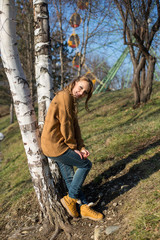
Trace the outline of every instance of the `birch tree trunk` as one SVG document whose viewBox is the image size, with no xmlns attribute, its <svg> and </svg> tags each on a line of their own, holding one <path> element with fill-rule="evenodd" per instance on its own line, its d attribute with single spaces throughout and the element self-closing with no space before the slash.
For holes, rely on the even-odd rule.
<svg viewBox="0 0 160 240">
<path fill-rule="evenodd" d="M 33 21 L 33 13 L 34 12 L 30 13 L 28 17 L 29 19 L 27 26 L 28 28 L 28 45 L 29 57 L 28 62 L 29 60 L 28 64 L 30 71 L 30 82 L 29 82 L 31 94 L 31 98 L 33 99 L 33 104 L 35 100 L 35 95 L 34 97 L 35 91 L 35 86 L 34 88 L 35 79 L 34 62 L 34 38 Z M 33 10 L 33 4 L 32 0 L 29 0 L 30 6 Z"/>
<path fill-rule="evenodd" d="M 50 47 L 49 26 L 48 1 L 46 0 L 33 0 L 34 14 L 34 23 L 35 27 L 34 31 L 35 53 L 35 72 L 37 89 L 38 103 L 38 122 L 40 130 L 41 131 L 42 131 L 46 114 L 47 111 L 51 101 L 53 97 L 53 86 L 52 71 L 51 60 Z"/>
<path fill-rule="evenodd" d="M 35 53 L 35 71 L 37 88 L 38 104 L 38 123 L 40 132 L 42 131 L 46 114 L 51 101 L 53 97 L 53 82 L 52 73 L 51 50 L 50 38 L 49 25 L 48 0 L 33 0 L 34 12 L 34 24 L 35 28 L 34 31 Z M 49 157 L 48 162 L 52 176 L 55 182 L 55 183 L 59 182 L 59 192 L 64 194 L 65 190 L 65 186 L 58 168 L 57 164 L 53 162 Z"/>
<path fill-rule="evenodd" d="M 70 233 L 70 228 L 68 224 L 68 220 L 65 213 L 63 208 L 59 202 L 59 193 L 56 188 L 52 178 L 49 170 L 48 163 L 41 152 L 40 145 L 40 136 L 36 119 L 35 113 L 30 95 L 30 91 L 29 86 L 26 80 L 20 61 L 17 48 L 16 36 L 15 15 L 15 5 L 14 0 L 6 0 L 4 1 L 0 1 L 0 43 L 1 55 L 3 64 L 9 83 L 12 95 L 16 113 L 21 133 L 24 146 L 28 161 L 29 168 L 33 183 L 36 194 L 40 205 L 41 213 L 42 211 L 43 220 L 54 226 L 55 231 L 52 239 L 54 239 L 58 233 L 60 229 L 64 230 L 69 240 L 71 236 Z"/>
</svg>

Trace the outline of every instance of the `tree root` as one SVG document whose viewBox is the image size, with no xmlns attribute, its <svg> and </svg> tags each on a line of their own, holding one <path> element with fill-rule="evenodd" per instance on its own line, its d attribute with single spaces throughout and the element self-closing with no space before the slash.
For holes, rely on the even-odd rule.
<svg viewBox="0 0 160 240">
<path fill-rule="evenodd" d="M 51 238 L 50 239 L 50 240 L 54 240 L 60 232 L 62 229 L 64 231 L 67 238 L 67 240 L 71 240 L 71 227 L 69 225 L 65 224 L 61 221 L 59 222 L 55 222 L 55 230 Z"/>
<path fill-rule="evenodd" d="M 54 240 L 56 238 L 60 231 L 60 228 L 58 224 L 55 224 L 55 230 L 51 238 L 50 239 L 50 240 Z"/>
<path fill-rule="evenodd" d="M 45 162 L 43 162 L 44 166 L 44 178 L 46 183 L 46 189 L 45 191 L 41 191 L 40 194 L 39 198 L 41 203 L 42 209 L 41 209 L 43 214 L 42 217 L 43 217 L 43 221 L 45 220 L 47 221 L 49 225 L 53 226 L 54 230 L 53 235 L 52 235 L 50 240 L 54 240 L 57 236 L 62 229 L 66 235 L 66 239 L 69 240 L 71 239 L 71 231 L 72 233 L 71 225 L 68 218 L 69 215 L 68 215 L 63 207 L 60 202 L 61 195 L 60 192 L 62 192 L 62 189 L 58 189 L 56 185 L 60 186 L 63 184 L 56 184 L 53 180 L 52 176 L 50 173 L 48 166 Z M 43 189 L 43 185 L 38 187 L 40 188 L 38 189 Z M 38 184 L 40 185 L 41 183 L 39 180 Z M 54 172 L 53 170 L 53 175 L 55 175 Z M 57 179 L 56 182 L 58 181 Z"/>
<path fill-rule="evenodd" d="M 72 229 L 70 224 L 68 220 L 68 216 L 66 215 L 64 210 L 58 202 L 55 202 L 54 207 L 48 204 L 46 204 L 46 208 L 49 222 L 53 227 L 54 224 L 55 230 L 50 240 L 54 240 L 57 236 L 61 230 L 63 230 L 66 236 L 66 239 L 69 240 L 71 239 L 71 233 Z"/>
</svg>

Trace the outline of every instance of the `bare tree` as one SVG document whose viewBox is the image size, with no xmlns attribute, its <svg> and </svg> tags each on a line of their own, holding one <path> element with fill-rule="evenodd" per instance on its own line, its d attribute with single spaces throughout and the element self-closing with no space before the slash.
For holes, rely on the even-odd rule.
<svg viewBox="0 0 160 240">
<path fill-rule="evenodd" d="M 134 70 L 133 77 L 133 82 L 132 84 L 134 92 L 134 96 L 135 106 L 142 102 L 144 103 L 148 101 L 150 98 L 152 90 L 152 86 L 154 74 L 155 69 L 156 57 L 152 55 L 151 48 L 158 33 L 157 33 L 159 29 L 160 25 L 160 4 L 159 0 L 127 0 L 114 0 L 115 3 L 120 13 L 123 24 L 123 34 L 124 44 L 128 45 Z"/>
<path fill-rule="evenodd" d="M 59 8 L 58 5 L 58 1 L 55 1 L 53 0 L 53 4 L 56 10 L 56 12 L 59 24 L 60 34 L 60 55 L 61 71 L 61 86 L 62 90 L 64 87 L 64 64 L 63 49 L 63 45 L 64 37 L 62 23 L 63 25 L 62 16 L 62 6 L 63 2 L 60 0 L 59 1 Z"/>
<path fill-rule="evenodd" d="M 98 37 L 101 33 L 102 32 L 105 25 L 104 21 L 109 13 L 106 10 L 106 6 L 109 5 L 104 3 L 106 2 L 93 1 L 89 1 L 89 3 L 88 7 L 85 11 L 81 13 L 82 15 L 82 21 L 81 26 L 82 24 L 81 30 L 82 34 L 81 35 L 81 44 L 79 50 L 80 62 L 78 70 L 78 75 L 80 75 L 82 70 L 82 66 L 84 65 L 87 53 L 87 48 L 89 44 L 91 45 L 94 38 Z"/>
<path fill-rule="evenodd" d="M 93 55 L 93 53 L 91 58 L 90 54 L 88 58 L 87 56 L 87 64 L 96 76 L 101 80 L 106 76 L 110 68 L 107 63 L 105 59 L 102 57 L 98 55 Z"/>
<path fill-rule="evenodd" d="M 72 58 L 71 55 L 72 51 L 69 47 L 67 43 L 67 39 L 68 37 L 67 35 L 70 27 L 69 26 L 69 15 L 67 10 L 66 12 L 66 8 L 70 10 L 70 6 L 71 4 L 69 0 L 52 0 L 49 5 L 50 9 L 50 24 L 51 40 L 52 48 L 51 46 L 52 54 L 52 65 L 53 73 L 54 85 L 54 89 L 55 91 L 60 88 L 63 89 L 64 85 L 70 81 L 72 80 L 74 74 L 73 73 L 71 67 Z"/>
</svg>

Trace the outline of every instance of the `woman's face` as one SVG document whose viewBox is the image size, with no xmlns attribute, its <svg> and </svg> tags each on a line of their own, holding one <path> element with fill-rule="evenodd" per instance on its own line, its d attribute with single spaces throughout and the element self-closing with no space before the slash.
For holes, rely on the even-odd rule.
<svg viewBox="0 0 160 240">
<path fill-rule="evenodd" d="M 75 86 L 73 87 L 72 92 L 73 96 L 78 99 L 86 96 L 88 93 L 90 89 L 89 83 L 87 81 L 83 80 L 78 80 L 80 81 L 75 82 Z"/>
</svg>

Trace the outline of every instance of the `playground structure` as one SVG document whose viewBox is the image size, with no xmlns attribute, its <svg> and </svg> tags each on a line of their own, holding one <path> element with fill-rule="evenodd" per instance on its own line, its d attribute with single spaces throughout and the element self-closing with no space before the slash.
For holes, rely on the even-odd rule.
<svg viewBox="0 0 160 240">
<path fill-rule="evenodd" d="M 115 76 L 120 67 L 128 54 L 129 50 L 128 46 L 126 49 L 125 47 L 125 49 L 117 61 L 114 65 L 109 71 L 105 78 L 103 78 L 102 82 L 101 80 L 102 84 L 101 86 L 100 83 L 94 91 L 94 95 L 96 93 L 99 93 L 103 91 L 107 90 L 112 80 Z"/>
<path fill-rule="evenodd" d="M 127 46 L 111 69 L 109 71 L 105 78 L 104 77 L 102 81 L 100 81 L 104 84 L 102 85 L 99 84 L 95 90 L 94 89 L 94 94 L 102 92 L 107 90 L 111 82 L 115 76 L 117 72 L 127 56 L 129 52 L 129 47 Z M 127 76 L 126 80 L 126 85 L 128 86 L 129 81 L 131 73 L 132 63 L 131 65 L 128 69 L 126 76 Z M 150 48 L 151 52 L 156 58 L 160 60 L 160 59 L 156 53 L 153 49 L 154 48 Z M 156 70 L 155 73 L 154 72 L 157 81 L 159 80 L 159 76 Z M 160 66 L 157 62 L 157 66 L 160 70 Z"/>
</svg>

